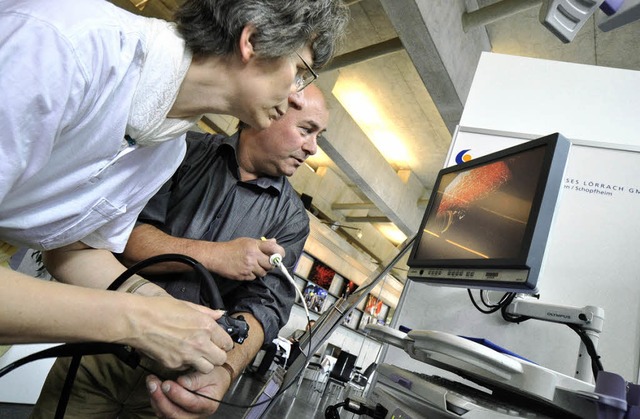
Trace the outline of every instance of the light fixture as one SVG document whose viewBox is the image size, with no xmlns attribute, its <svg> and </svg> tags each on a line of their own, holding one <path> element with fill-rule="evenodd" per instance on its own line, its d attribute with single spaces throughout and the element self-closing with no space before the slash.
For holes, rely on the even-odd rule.
<svg viewBox="0 0 640 419">
<path fill-rule="evenodd" d="M 330 228 L 334 231 L 336 231 L 341 228 L 344 229 L 348 229 L 355 230 L 356 232 L 356 237 L 360 240 L 363 236 L 362 230 L 360 228 L 349 226 L 344 225 L 337 221 L 324 221 L 323 219 L 322 223 L 325 224 L 329 225 Z"/>
<path fill-rule="evenodd" d="M 370 87 L 370 81 L 363 81 L 354 73 L 340 71 L 340 75 L 333 88 L 332 93 L 351 117 L 392 167 L 397 168 L 408 168 L 415 162 L 415 158 L 409 151 L 403 131 L 398 128 L 397 122 L 393 117 L 389 117 L 389 111 L 386 107 L 385 100 L 378 92 L 373 92 Z"/>
<path fill-rule="evenodd" d="M 407 236 L 399 229 L 395 225 L 391 223 L 379 223 L 375 226 L 382 234 L 396 246 L 400 244 L 406 240 Z"/>
</svg>

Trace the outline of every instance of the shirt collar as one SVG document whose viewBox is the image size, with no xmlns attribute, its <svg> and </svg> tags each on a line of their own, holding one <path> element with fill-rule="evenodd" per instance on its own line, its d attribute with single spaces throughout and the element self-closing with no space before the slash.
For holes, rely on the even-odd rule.
<svg viewBox="0 0 640 419">
<path fill-rule="evenodd" d="M 239 129 L 236 133 L 223 139 L 219 148 L 218 147 L 219 152 L 223 150 L 232 153 L 233 159 L 229 159 L 229 162 L 234 164 L 230 168 L 238 180 L 239 179 L 238 148 L 240 131 Z M 273 176 L 261 176 L 254 180 L 242 183 L 254 185 L 266 190 L 273 189 L 279 194 L 281 194 L 284 186 L 285 176 L 271 177 Z"/>
</svg>

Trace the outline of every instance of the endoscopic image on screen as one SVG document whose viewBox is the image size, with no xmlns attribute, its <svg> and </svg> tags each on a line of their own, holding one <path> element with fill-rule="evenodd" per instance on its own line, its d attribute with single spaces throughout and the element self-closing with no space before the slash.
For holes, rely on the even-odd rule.
<svg viewBox="0 0 640 419">
<path fill-rule="evenodd" d="M 514 258 L 519 256 L 537 188 L 545 152 L 545 147 L 538 147 L 521 154 L 461 171 L 454 171 L 444 174 L 439 183 L 436 197 L 430 211 L 420 243 L 420 252 L 422 257 L 437 259 L 467 259 Z"/>
</svg>

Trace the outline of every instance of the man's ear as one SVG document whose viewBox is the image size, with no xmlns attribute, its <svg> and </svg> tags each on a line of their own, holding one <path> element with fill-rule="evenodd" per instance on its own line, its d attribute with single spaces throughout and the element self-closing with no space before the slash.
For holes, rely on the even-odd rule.
<svg viewBox="0 0 640 419">
<path fill-rule="evenodd" d="M 254 35 L 257 29 L 252 25 L 249 24 L 244 27 L 240 35 L 239 48 L 241 59 L 245 63 L 255 56 L 255 52 L 253 42 Z"/>
</svg>

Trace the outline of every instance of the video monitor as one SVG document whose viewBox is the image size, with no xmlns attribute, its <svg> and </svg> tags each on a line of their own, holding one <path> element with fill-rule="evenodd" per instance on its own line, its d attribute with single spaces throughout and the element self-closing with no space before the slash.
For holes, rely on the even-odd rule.
<svg viewBox="0 0 640 419">
<path fill-rule="evenodd" d="M 444 169 L 439 172 L 415 243 L 407 263 L 409 267 L 408 279 L 431 284 L 530 293 L 535 292 L 555 208 L 562 185 L 563 174 L 571 142 L 558 134 L 557 133 Z"/>
</svg>

